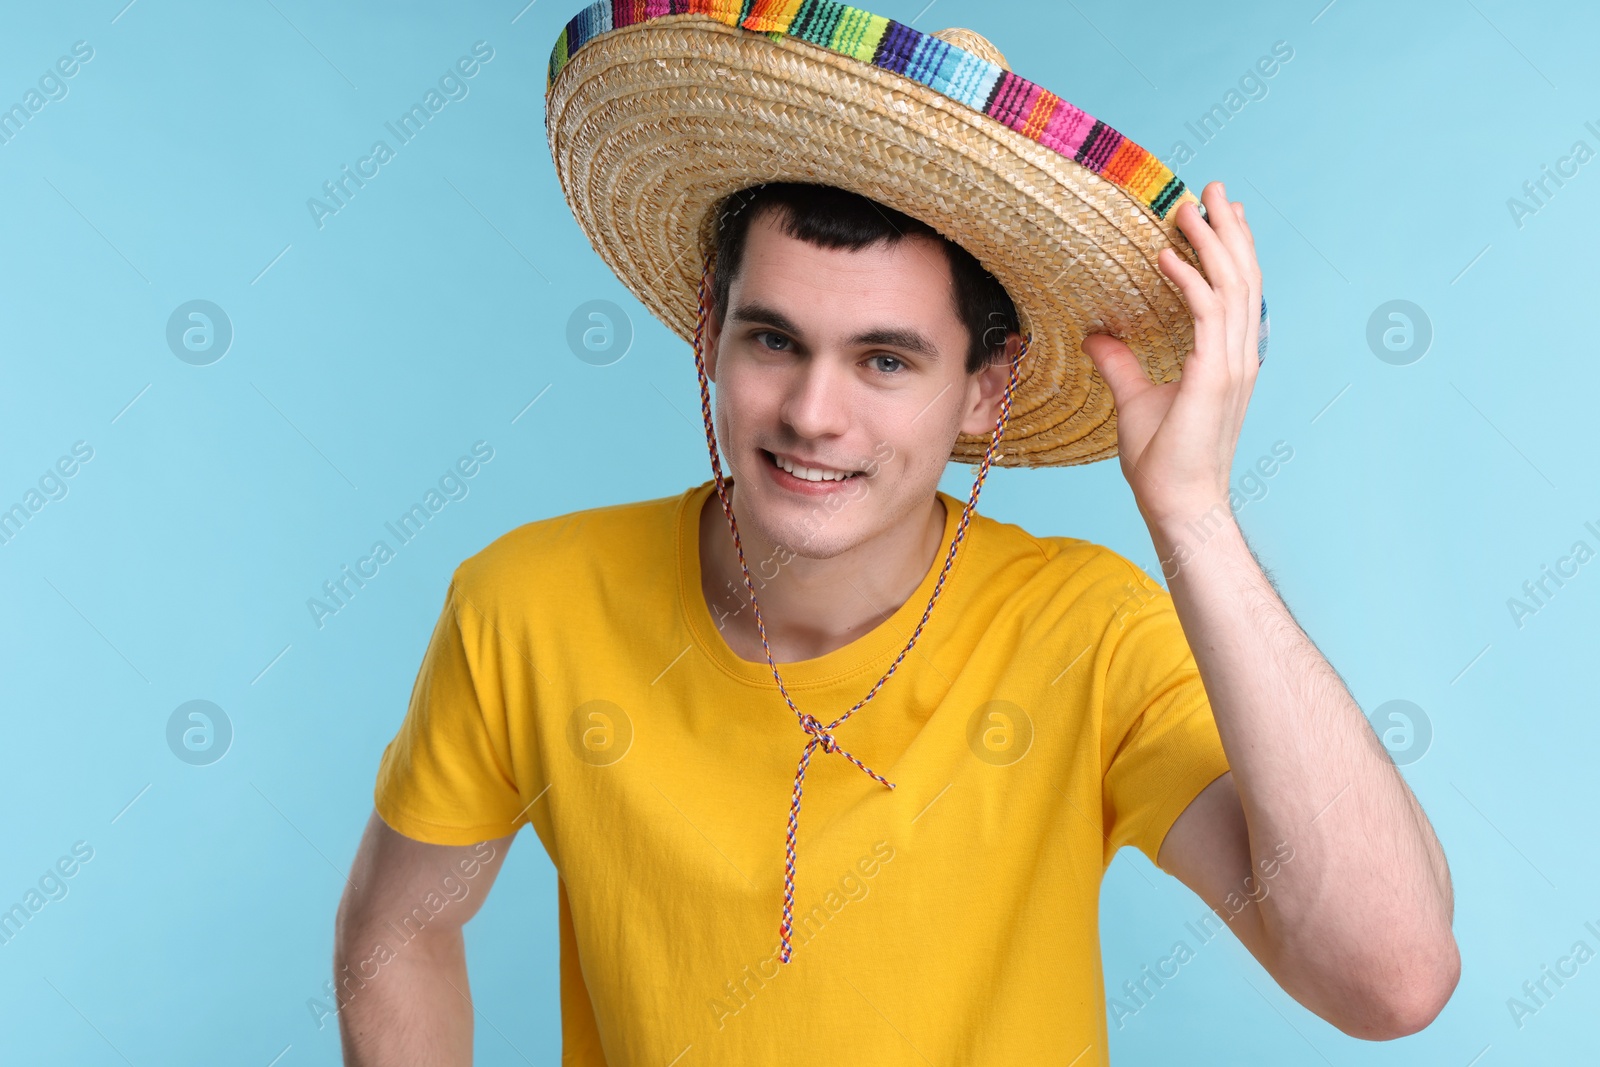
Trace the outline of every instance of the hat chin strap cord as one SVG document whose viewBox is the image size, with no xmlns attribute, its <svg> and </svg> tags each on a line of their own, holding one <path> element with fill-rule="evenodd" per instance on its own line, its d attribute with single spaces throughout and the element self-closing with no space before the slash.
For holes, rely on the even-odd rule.
<svg viewBox="0 0 1600 1067">
<path fill-rule="evenodd" d="M 812 715 L 800 711 L 789 696 L 773 659 L 724 480 L 715 437 L 703 351 L 703 335 L 711 298 L 711 259 L 707 255 L 703 265 L 694 338 L 694 352 L 699 378 L 703 417 L 717 492 L 726 514 L 763 648 L 779 690 L 808 739 L 797 765 L 787 826 L 783 902 L 780 926 L 780 961 L 787 965 L 793 954 L 791 939 L 796 858 L 796 837 L 804 780 L 813 751 L 820 747 L 825 753 L 837 753 L 890 790 L 896 787 L 840 746 L 833 732 L 874 696 L 894 672 L 918 639 L 937 601 L 966 530 L 993 457 L 1002 439 L 1020 366 L 1031 343 L 1031 334 L 1025 335 L 1016 358 L 1011 363 L 1000 413 L 927 608 L 907 643 L 885 673 L 863 699 L 834 721 L 825 724 Z"/>
</svg>

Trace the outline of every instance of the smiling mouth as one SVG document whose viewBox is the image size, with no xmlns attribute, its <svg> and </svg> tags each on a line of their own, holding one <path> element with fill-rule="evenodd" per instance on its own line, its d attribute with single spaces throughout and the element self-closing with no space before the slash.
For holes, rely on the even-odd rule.
<svg viewBox="0 0 1600 1067">
<path fill-rule="evenodd" d="M 772 452 L 761 448 L 762 455 L 769 464 L 802 481 L 823 484 L 835 483 L 850 480 L 861 475 L 862 471 L 852 471 L 847 474 L 837 471 L 825 469 L 808 468 L 794 464 L 786 460 L 781 460 Z"/>
</svg>

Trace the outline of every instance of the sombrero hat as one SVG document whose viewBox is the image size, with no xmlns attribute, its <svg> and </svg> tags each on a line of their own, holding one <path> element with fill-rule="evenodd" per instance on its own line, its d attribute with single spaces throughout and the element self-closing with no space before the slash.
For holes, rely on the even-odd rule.
<svg viewBox="0 0 1600 1067">
<path fill-rule="evenodd" d="M 1175 381 L 1193 344 L 1193 319 L 1180 292 L 1156 266 L 1159 249 L 1172 246 L 1199 270 L 1199 258 L 1175 222 L 1180 203 L 1200 200 L 1164 163 L 1121 133 L 1016 73 L 983 37 L 961 28 L 932 33 L 828 0 L 599 0 L 567 22 L 550 56 L 546 94 L 547 135 L 564 197 L 599 255 L 649 310 L 686 341 L 695 335 L 702 272 L 713 256 L 719 204 L 736 191 L 770 181 L 816 182 L 855 191 L 927 223 L 971 253 L 1005 287 L 1031 339 L 995 464 L 1048 467 L 1093 462 L 1117 455 L 1112 393 L 1079 345 L 1086 333 L 1107 332 L 1127 343 L 1154 382 Z M 978 464 L 989 442 L 984 436 L 962 434 L 951 458 Z M 1264 360 L 1269 328 L 1263 299 L 1258 353 Z"/>
</svg>

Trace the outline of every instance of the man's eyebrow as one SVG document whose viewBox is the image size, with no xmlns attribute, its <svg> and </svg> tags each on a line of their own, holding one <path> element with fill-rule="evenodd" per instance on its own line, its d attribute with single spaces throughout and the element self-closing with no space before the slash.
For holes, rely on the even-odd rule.
<svg viewBox="0 0 1600 1067">
<path fill-rule="evenodd" d="M 937 347 L 923 334 L 909 327 L 891 327 L 885 326 L 867 330 L 848 339 L 850 346 L 882 345 L 899 348 L 922 356 L 931 362 L 939 362 L 940 356 Z M 730 312 L 727 320 L 766 324 L 800 339 L 805 335 L 797 324 L 775 308 L 754 301 L 737 304 Z"/>
</svg>

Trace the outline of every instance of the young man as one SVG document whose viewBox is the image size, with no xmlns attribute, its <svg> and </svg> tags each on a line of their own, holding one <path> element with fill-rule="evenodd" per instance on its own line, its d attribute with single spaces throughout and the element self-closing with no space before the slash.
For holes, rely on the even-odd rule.
<svg viewBox="0 0 1600 1067">
<path fill-rule="evenodd" d="M 770 788 L 795 732 L 780 702 L 755 699 L 765 660 L 732 542 L 707 484 L 683 496 L 542 521 L 512 532 L 462 565 L 384 779 L 341 916 L 342 1027 L 354 1063 L 467 1049 L 472 1031 L 460 926 L 478 909 L 524 816 L 590 886 L 580 906 L 563 884 L 563 1014 L 567 1046 L 596 1036 L 592 1014 L 631 1006 L 569 1002 L 599 992 L 631 998 L 688 980 L 677 1012 L 653 1021 L 667 1054 L 730 1032 L 738 1014 L 774 1004 L 744 1037 L 769 1041 L 775 1018 L 831 1003 L 838 989 L 813 1002 L 803 975 L 784 991 L 771 954 L 752 952 L 772 930 L 764 922 L 733 934 L 734 915 L 769 916 L 778 803 Z M 975 747 L 960 743 L 969 716 L 944 725 L 956 749 L 936 759 L 897 832 L 847 834 L 836 859 L 817 859 L 800 936 L 833 973 L 880 1007 L 897 987 L 923 995 L 928 977 L 877 972 L 858 955 L 902 954 L 882 930 L 900 928 L 891 914 L 932 888 L 884 877 L 919 836 L 942 837 L 947 859 L 972 864 L 969 891 L 992 885 L 1057 899 L 1039 912 L 1081 937 L 1091 934 L 1101 865 L 1122 842 L 1139 844 L 1225 915 L 1230 894 L 1256 898 L 1231 928 L 1296 997 L 1352 1034 L 1387 1038 L 1420 1027 L 1437 1008 L 1442 979 L 1401 938 L 1436 953 L 1422 929 L 1367 926 L 1377 883 L 1330 903 L 1316 899 L 1329 886 L 1351 887 L 1347 848 L 1388 855 L 1383 874 L 1407 896 L 1432 889 L 1421 814 L 1369 826 L 1360 820 L 1398 780 L 1361 740 L 1359 709 L 1308 701 L 1328 677 L 1227 530 L 1173 580 L 1218 640 L 1205 655 L 1239 703 L 1238 740 L 1275 749 L 1261 779 L 1272 790 L 1304 760 L 1292 793 L 1257 797 L 1282 839 L 1254 840 L 1205 701 L 1165 594 L 1110 551 L 1066 538 L 1037 539 L 980 516 L 944 602 L 967 658 L 1005 648 L 961 710 L 979 711 Z M 830 692 L 830 675 L 870 681 L 859 666 L 902 642 L 957 515 L 937 486 L 958 432 L 979 433 L 995 413 L 1017 332 L 972 371 L 996 302 L 995 286 L 963 252 L 889 209 L 827 190 L 769 185 L 726 237 L 707 349 L 747 560 L 772 560 L 758 594 L 774 658 L 808 695 Z M 916 691 L 870 703 L 850 739 L 880 767 L 905 759 L 973 666 L 933 641 L 932 650 L 903 665 Z M 391 931 L 462 860 L 475 867 L 489 851 L 469 894 L 400 947 Z M 1086 943 L 1052 966 L 1012 945 L 1013 957 L 1045 968 L 1015 979 L 1061 981 L 1055 994 L 1077 1003 L 1096 983 Z M 953 926 L 1008 931 L 1010 899 L 952 899 L 937 910 Z M 1123 772 L 1140 826 L 1115 811 L 1102 848 L 1099 763 Z M 605 934 L 606 961 L 570 957 L 574 909 Z M 1320 829 L 1293 821 L 1338 780 L 1356 786 Z M 577 697 L 611 695 L 573 721 L 532 694 L 547 685 Z M 1081 701 L 1096 689 L 1125 710 L 1086 735 Z M 812 774 L 860 803 L 876 794 L 825 760 Z M 557 840 L 549 811 L 560 807 L 599 841 Z M 585 772 L 568 793 L 541 790 L 558 758 Z M 493 814 L 475 825 L 432 824 L 415 811 Z M 1093 845 L 1091 867 L 1048 852 L 1085 838 Z M 822 888 L 859 899 L 867 917 L 829 909 Z M 424 845 L 404 835 L 490 839 L 489 847 Z M 729 701 L 693 676 L 732 672 Z M 637 880 L 654 879 L 677 901 L 639 898 Z M 681 658 L 647 632 L 685 630 Z M 981 959 L 943 961 L 966 987 Z M 1005 688 L 1003 677 L 1025 671 L 1049 684 Z M 627 701 L 617 669 L 639 674 L 638 697 Z M 702 597 L 675 627 L 679 592 Z M 387 941 L 393 962 L 356 968 Z M 1032 761 L 1006 733 L 1034 732 Z M 1255 670 L 1248 657 L 1263 642 L 1274 667 Z M 1127 715 L 1142 705 L 1163 720 L 1147 727 Z M 858 472 L 845 483 L 815 481 L 821 472 Z M 967 788 L 938 796 L 940 774 Z M 638 766 L 643 776 L 620 791 L 616 779 Z M 614 752 L 621 730 L 633 733 L 632 751 Z M 997 921 L 974 923 L 971 910 L 994 910 Z M 569 747 L 563 732 L 597 732 Z M 376 972 L 357 992 L 349 976 Z M 729 888 L 752 908 L 730 908 Z M 951 929 L 926 936 L 960 944 Z"/>
<path fill-rule="evenodd" d="M 833 190 L 771 183 L 717 204 L 713 279 L 702 279 L 696 353 L 717 388 L 715 438 L 701 380 L 715 481 L 669 497 L 530 522 L 456 568 L 400 733 L 384 754 L 371 818 L 339 913 L 336 971 L 347 1063 L 468 1063 L 473 1033 L 461 928 L 482 903 L 518 827 L 530 822 L 557 869 L 564 1063 L 1107 1063 L 1106 1009 L 1097 942 L 1099 881 L 1118 848 L 1131 844 L 1198 893 L 1293 997 L 1349 1034 L 1381 1040 L 1416 1031 L 1438 1013 L 1457 981 L 1448 870 L 1425 816 L 1332 669 L 1296 625 L 1251 556 L 1226 504 L 1233 451 L 1257 368 L 1261 276 L 1242 210 L 1213 182 L 1202 218 L 1190 194 L 1175 215 L 1206 273 L 1168 247 L 1155 260 L 1192 310 L 1192 344 L 1181 382 L 1153 383 L 1131 347 L 1101 332 L 1082 341 L 1115 401 L 1117 449 L 1170 581 L 1170 595 L 1115 552 L 1072 537 L 1039 537 L 971 510 L 1006 423 L 1030 341 L 1059 360 L 1029 287 L 894 208 Z M 732 34 L 700 19 L 679 23 L 733 51 L 696 57 L 706 80 L 725 78 L 730 59 L 777 47 L 765 22 Z M 995 428 L 966 506 L 937 487 L 949 458 Z M 609 38 L 651 77 L 656 59 L 621 30 L 579 41 L 613 86 L 628 80 L 600 54 Z M 1050 435 L 1033 407 L 1017 419 L 1016 446 Z M 619 269 L 653 299 L 660 275 L 646 263 Z M 553 96 L 552 115 L 586 84 L 574 76 Z M 444 875 L 468 891 L 440 898 Z M 669 309 L 682 327 L 683 286 Z"/>
</svg>

